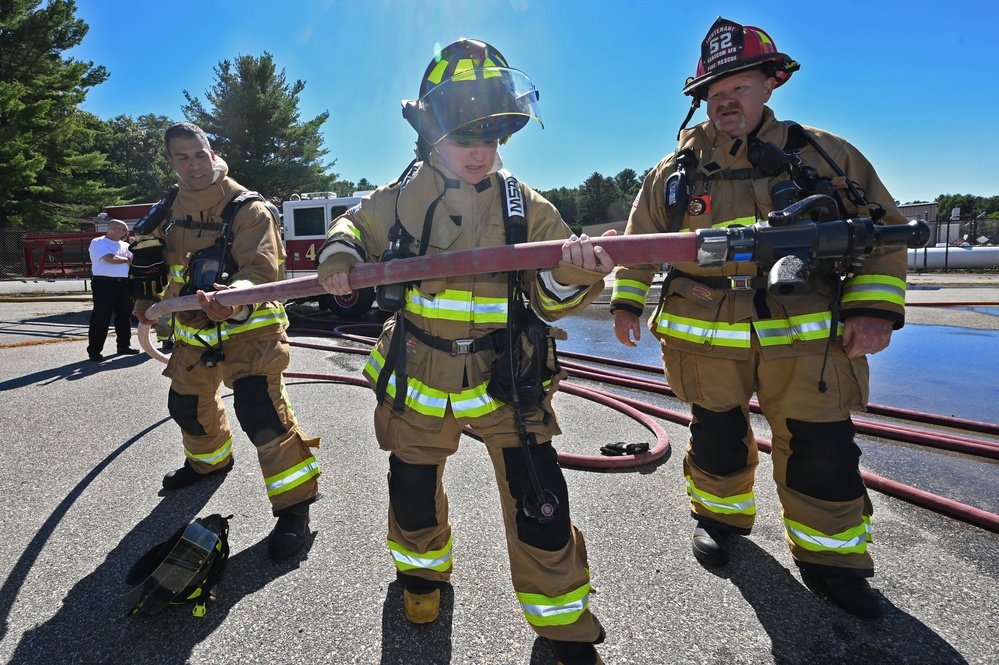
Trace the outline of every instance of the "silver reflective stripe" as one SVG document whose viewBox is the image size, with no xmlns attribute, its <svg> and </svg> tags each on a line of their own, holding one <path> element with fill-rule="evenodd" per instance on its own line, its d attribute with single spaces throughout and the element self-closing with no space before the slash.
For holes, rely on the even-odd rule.
<svg viewBox="0 0 999 665">
<path fill-rule="evenodd" d="M 723 511 L 731 511 L 744 513 L 755 506 L 755 499 L 753 498 L 740 502 L 734 502 L 728 503 L 710 500 L 699 493 L 690 481 L 687 482 L 688 491 L 692 498 L 706 507 Z"/>
<path fill-rule="evenodd" d="M 588 606 L 589 592 L 582 598 L 573 602 L 561 605 L 545 605 L 521 603 L 524 613 L 530 615 L 542 617 L 554 616 L 564 614 L 581 612 Z"/>
<path fill-rule="evenodd" d="M 450 548 L 447 553 L 437 558 L 426 558 L 408 554 L 399 551 L 395 549 L 390 549 L 391 554 L 396 563 L 411 568 L 421 568 L 432 569 L 443 565 L 451 560 Z"/>
<path fill-rule="evenodd" d="M 833 550 L 857 547 L 867 542 L 868 534 L 869 529 L 865 529 L 863 533 L 851 539 L 847 540 L 838 539 L 830 537 L 822 537 L 809 534 L 785 524 L 787 529 L 795 540 L 799 540 L 807 543 L 811 543 L 824 549 Z"/>
<path fill-rule="evenodd" d="M 266 484 L 267 494 L 270 495 L 280 493 L 282 489 L 290 485 L 293 486 L 299 484 L 301 480 L 315 474 L 318 469 L 318 462 L 312 457 L 312 461 L 296 471 Z"/>
</svg>

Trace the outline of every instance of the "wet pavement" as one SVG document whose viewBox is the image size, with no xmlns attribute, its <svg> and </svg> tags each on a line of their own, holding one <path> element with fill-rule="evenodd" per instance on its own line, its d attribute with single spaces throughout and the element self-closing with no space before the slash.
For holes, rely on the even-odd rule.
<svg viewBox="0 0 999 665">
<path fill-rule="evenodd" d="M 305 432 L 321 436 L 322 498 L 312 509 L 313 542 L 300 558 L 275 564 L 266 558 L 266 538 L 273 525 L 251 445 L 240 431 L 234 438 L 236 466 L 224 481 L 211 480 L 171 494 L 161 494 L 160 478 L 182 461 L 178 430 L 168 417 L 162 366 L 145 355 L 113 357 L 97 365 L 84 361 L 89 302 L 0 302 L 0 429 L 0 484 L 4 489 L 0 554 L 0 657 L 6 663 L 511 663 L 552 664 L 549 648 L 525 624 L 510 585 L 492 469 L 480 443 L 466 438 L 445 472 L 455 536 L 453 589 L 444 594 L 441 619 L 428 626 L 406 623 L 385 542 L 387 457 L 377 449 L 371 429 L 372 394 L 364 388 L 314 379 L 288 378 L 288 391 Z M 656 463 L 622 470 L 567 467 L 573 518 L 586 534 L 595 593 L 590 603 L 609 633 L 600 651 L 607 663 L 994 663 L 999 625 L 999 535 L 873 491 L 875 585 L 886 599 L 887 616 L 876 624 L 855 619 L 806 589 L 786 549 L 768 455 L 761 456 L 757 486 L 759 510 L 753 536 L 736 541 L 733 563 L 714 572 L 701 568 L 690 555 L 690 523 L 680 464 L 686 428 L 662 420 L 673 449 Z M 191 617 L 190 606 L 174 606 L 155 616 L 127 616 L 125 574 L 137 557 L 195 515 L 232 514 L 230 565 L 205 618 Z M 996 463 L 873 440 L 865 443 L 864 468 L 889 477 L 922 467 L 910 480 L 949 495 L 989 482 L 996 487 Z M 652 440 L 641 424 L 581 398 L 562 393 L 555 398 L 564 432 L 555 442 L 560 451 L 594 455 L 601 444 Z M 295 346 L 290 371 L 355 378 L 365 356 Z M 913 306 L 909 322 L 962 338 L 974 350 L 974 334 L 950 330 L 999 318 L 986 312 Z M 609 323 L 605 308 L 594 307 L 579 319 L 565 348 L 598 355 L 622 346 L 596 333 Z M 927 302 L 999 302 L 999 292 L 988 285 L 932 284 L 909 292 Z M 969 360 L 943 391 L 996 393 L 996 384 L 970 372 L 981 362 Z M 303 344 L 359 346 L 304 333 L 292 339 Z M 682 413 L 686 407 L 669 397 L 645 398 Z M 891 384 L 916 383 L 901 374 Z"/>
</svg>

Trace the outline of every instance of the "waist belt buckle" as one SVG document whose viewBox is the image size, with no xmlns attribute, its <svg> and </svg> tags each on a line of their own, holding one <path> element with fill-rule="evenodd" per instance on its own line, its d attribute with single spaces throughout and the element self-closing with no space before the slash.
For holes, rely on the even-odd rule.
<svg viewBox="0 0 999 665">
<path fill-rule="evenodd" d="M 747 276 L 732 276 L 729 278 L 730 282 L 730 289 L 739 291 L 744 290 L 753 290 L 752 281 L 753 277 Z"/>
<path fill-rule="evenodd" d="M 452 345 L 451 355 L 458 355 L 471 353 L 473 349 L 474 339 L 459 339 L 457 340 L 453 340 Z"/>
</svg>

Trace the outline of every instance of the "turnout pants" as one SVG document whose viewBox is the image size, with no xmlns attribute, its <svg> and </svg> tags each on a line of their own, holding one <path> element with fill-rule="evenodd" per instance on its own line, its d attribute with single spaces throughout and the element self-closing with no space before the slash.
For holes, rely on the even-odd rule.
<svg viewBox="0 0 999 665">
<path fill-rule="evenodd" d="M 233 390 L 233 407 L 241 427 L 255 446 L 268 497 L 275 513 L 304 501 L 311 502 L 317 496 L 319 469 L 311 448 L 318 448 L 319 440 L 304 438 L 287 397 L 282 375 L 289 362 L 289 344 L 283 339 L 258 339 L 249 341 L 229 340 L 223 343 L 227 358 L 209 368 L 201 361 L 206 348 L 177 342 L 164 374 L 171 379 L 168 403 L 170 414 L 182 430 L 185 455 L 193 468 L 200 473 L 207 473 L 227 463 L 232 452 L 232 433 L 220 393 L 220 383 Z"/>
<path fill-rule="evenodd" d="M 588 608 L 590 584 L 584 536 L 570 521 L 568 491 L 549 437 L 539 437 L 539 445 L 532 446 L 532 456 L 542 487 L 558 497 L 554 519 L 544 525 L 524 514 L 522 502 L 531 490 L 524 453 L 514 427 L 513 410 L 507 406 L 511 416 L 499 425 L 487 426 L 455 419 L 449 407 L 439 432 L 416 428 L 382 403 L 375 410 L 375 429 L 380 448 L 390 452 L 388 544 L 398 571 L 406 577 L 437 583 L 449 581 L 452 570 L 452 533 L 448 518 L 448 500 L 442 482 L 446 459 L 457 451 L 463 425 L 471 423 L 484 441 L 492 462 L 499 491 L 513 585 L 527 620 L 538 634 L 547 638 L 566 641 L 593 642 L 600 636 L 601 624 Z"/>
<path fill-rule="evenodd" d="M 867 408 L 868 370 L 866 359 L 848 359 L 840 343 L 833 344 L 823 373 L 823 354 L 765 360 L 755 336 L 750 360 L 735 360 L 663 349 L 667 378 L 676 395 L 693 406 L 690 436 L 683 465 L 694 518 L 741 534 L 748 534 L 755 520 L 756 506 L 753 484 L 759 454 L 749 419 L 749 401 L 755 391 L 762 411 L 771 428 L 773 473 L 783 512 L 786 541 L 799 568 L 864 577 L 873 575 L 873 561 L 867 551 L 873 509 L 859 471 L 860 450 L 854 441 L 855 429 L 849 413 Z M 820 376 L 828 386 L 825 392 L 818 390 Z"/>
</svg>

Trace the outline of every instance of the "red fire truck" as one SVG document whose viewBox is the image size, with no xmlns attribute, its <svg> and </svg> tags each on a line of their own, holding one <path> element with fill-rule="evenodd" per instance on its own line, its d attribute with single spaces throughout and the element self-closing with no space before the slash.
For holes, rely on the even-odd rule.
<svg viewBox="0 0 999 665">
<path fill-rule="evenodd" d="M 315 274 L 315 258 L 325 239 L 331 222 L 358 203 L 370 191 L 358 191 L 347 197 L 338 197 L 332 192 L 314 192 L 304 193 L 299 196 L 300 200 L 283 201 L 282 209 L 284 236 L 288 256 L 286 262 L 286 278 L 292 278 Z M 375 298 L 375 290 L 369 287 L 355 292 L 349 296 L 335 296 L 328 294 L 318 296 L 317 300 L 320 307 L 344 318 L 359 318 L 370 310 Z"/>
</svg>

